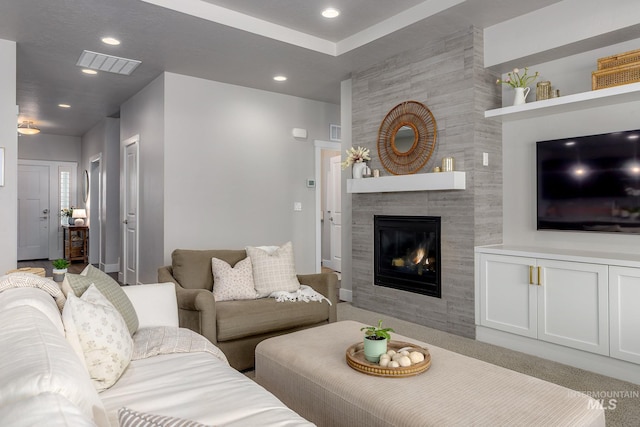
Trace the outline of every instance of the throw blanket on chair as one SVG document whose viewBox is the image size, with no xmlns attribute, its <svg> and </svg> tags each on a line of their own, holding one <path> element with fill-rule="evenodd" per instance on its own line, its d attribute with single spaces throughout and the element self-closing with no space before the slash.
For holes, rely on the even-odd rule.
<svg viewBox="0 0 640 427">
<path fill-rule="evenodd" d="M 54 299 L 60 311 L 63 309 L 66 299 L 58 284 L 52 280 L 30 273 L 11 273 L 0 277 L 0 292 L 15 288 L 38 288 L 50 294 Z"/>
<path fill-rule="evenodd" d="M 277 291 L 271 293 L 268 297 L 276 298 L 276 302 L 293 301 L 302 301 L 306 302 L 315 301 L 320 302 L 325 299 L 330 305 L 332 305 L 331 301 L 321 294 L 315 291 L 314 289 L 307 285 L 301 285 L 299 289 L 295 292 Z"/>
<path fill-rule="evenodd" d="M 149 327 L 139 329 L 133 336 L 134 346 L 132 360 L 137 360 L 163 354 L 197 352 L 208 352 L 228 365 L 227 359 L 223 352 L 204 337 L 186 328 L 170 327 L 165 327 Z"/>
</svg>

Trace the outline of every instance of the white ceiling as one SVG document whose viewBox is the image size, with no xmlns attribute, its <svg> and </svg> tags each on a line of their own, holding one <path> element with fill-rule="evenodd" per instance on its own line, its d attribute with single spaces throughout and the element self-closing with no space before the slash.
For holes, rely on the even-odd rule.
<svg viewBox="0 0 640 427">
<path fill-rule="evenodd" d="M 426 40 L 473 26 L 484 28 L 559 1 L 555 0 L 336 0 L 329 1 L 285 0 L 1 0 L 0 5 L 0 38 L 17 42 L 17 99 L 20 109 L 19 120 L 33 120 L 44 133 L 81 136 L 105 116 L 117 116 L 121 104 L 165 71 L 339 104 L 341 82 L 353 71 L 378 62 L 396 53 L 421 46 Z M 84 49 L 143 61 L 130 77 L 102 72 L 95 76 L 83 75 L 75 64 Z M 342 11 L 338 18 L 330 21 L 318 15 L 326 5 Z M 122 40 L 121 46 L 106 46 L 99 40 L 108 34 Z M 288 75 L 288 81 L 279 84 L 271 79 L 276 74 Z M 70 104 L 72 108 L 64 110 L 58 107 L 59 102 Z"/>
</svg>

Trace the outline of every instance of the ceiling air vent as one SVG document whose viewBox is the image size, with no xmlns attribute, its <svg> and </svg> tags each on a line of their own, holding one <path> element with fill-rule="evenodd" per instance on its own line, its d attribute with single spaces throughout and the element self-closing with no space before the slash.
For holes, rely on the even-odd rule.
<svg viewBox="0 0 640 427">
<path fill-rule="evenodd" d="M 91 69 L 125 75 L 130 75 L 141 63 L 141 61 L 118 57 L 90 51 L 84 50 L 76 64 L 77 66 Z"/>
</svg>

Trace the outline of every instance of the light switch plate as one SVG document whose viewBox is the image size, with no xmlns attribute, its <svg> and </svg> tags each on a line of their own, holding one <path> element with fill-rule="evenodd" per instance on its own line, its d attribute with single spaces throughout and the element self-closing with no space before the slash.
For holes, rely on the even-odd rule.
<svg viewBox="0 0 640 427">
<path fill-rule="evenodd" d="M 302 211 L 302 206 L 301 202 L 294 202 L 294 211 Z"/>
</svg>

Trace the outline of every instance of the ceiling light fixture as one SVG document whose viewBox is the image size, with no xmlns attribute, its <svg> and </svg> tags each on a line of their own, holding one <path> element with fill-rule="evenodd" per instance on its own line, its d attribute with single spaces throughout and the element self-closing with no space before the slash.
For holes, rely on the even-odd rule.
<svg viewBox="0 0 640 427">
<path fill-rule="evenodd" d="M 100 40 L 105 44 L 115 46 L 120 45 L 121 42 L 117 39 L 112 37 L 104 37 Z"/>
<path fill-rule="evenodd" d="M 60 108 L 64 108 L 67 109 L 72 107 L 68 104 L 60 103 L 62 104 L 58 104 L 58 105 Z"/>
<path fill-rule="evenodd" d="M 18 133 L 25 135 L 34 135 L 40 133 L 40 129 L 32 122 L 34 121 L 23 121 L 22 123 L 18 124 L 18 130 L 17 128 Z"/>
<path fill-rule="evenodd" d="M 334 8 L 328 8 L 322 11 L 322 15 L 323 17 L 331 19 L 331 18 L 335 18 L 340 15 L 340 11 Z"/>
<path fill-rule="evenodd" d="M 89 75 L 96 75 L 97 73 L 97 71 L 90 69 L 82 69 L 82 72 Z"/>
<path fill-rule="evenodd" d="M 282 75 L 276 75 L 278 76 L 274 76 L 273 78 L 275 81 L 282 82 L 287 80 L 287 77 Z"/>
</svg>

